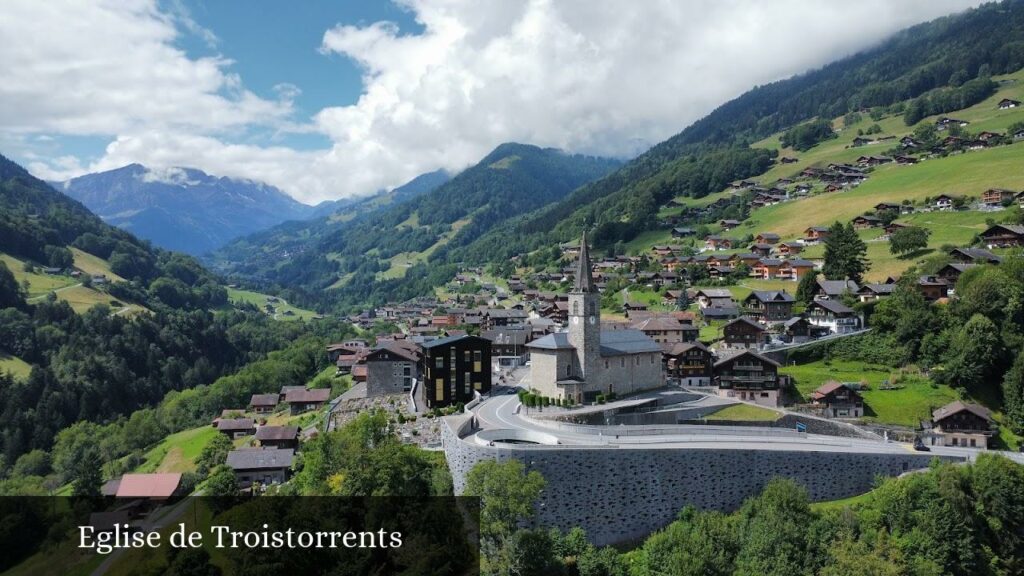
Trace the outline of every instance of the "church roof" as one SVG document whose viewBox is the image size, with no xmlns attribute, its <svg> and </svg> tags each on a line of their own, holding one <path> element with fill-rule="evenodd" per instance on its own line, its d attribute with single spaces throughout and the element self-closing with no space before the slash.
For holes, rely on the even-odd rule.
<svg viewBox="0 0 1024 576">
<path fill-rule="evenodd" d="M 598 292 L 592 276 L 592 267 L 586 237 L 586 233 L 584 230 L 580 245 L 580 252 L 576 270 L 573 292 L 578 293 L 594 293 Z"/>
<path fill-rule="evenodd" d="M 568 333 L 562 332 L 547 335 L 530 342 L 527 346 L 533 348 L 553 350 L 562 349 L 575 349 L 569 342 L 568 337 Z"/>
<path fill-rule="evenodd" d="M 661 352 L 661 347 L 651 338 L 639 330 L 628 329 L 624 330 L 616 330 L 604 331 L 600 332 L 601 356 L 611 356 L 655 352 Z"/>
</svg>

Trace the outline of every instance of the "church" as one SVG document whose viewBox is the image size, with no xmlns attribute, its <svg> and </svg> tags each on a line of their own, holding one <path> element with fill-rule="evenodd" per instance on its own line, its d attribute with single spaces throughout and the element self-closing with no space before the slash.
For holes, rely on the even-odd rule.
<svg viewBox="0 0 1024 576">
<path fill-rule="evenodd" d="M 566 331 L 547 335 L 528 344 L 531 355 L 530 386 L 544 396 L 560 399 L 567 398 L 579 403 L 593 401 L 599 393 L 622 395 L 663 386 L 665 381 L 662 363 L 662 349 L 653 339 L 638 330 L 602 330 L 600 314 L 600 295 L 594 281 L 585 232 L 581 241 L 573 289 L 569 293 L 568 327 Z"/>
</svg>

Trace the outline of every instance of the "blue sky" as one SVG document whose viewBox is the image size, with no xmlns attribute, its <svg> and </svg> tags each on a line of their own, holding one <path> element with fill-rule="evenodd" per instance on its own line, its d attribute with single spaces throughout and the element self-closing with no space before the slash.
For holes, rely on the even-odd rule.
<svg viewBox="0 0 1024 576">
<path fill-rule="evenodd" d="M 378 21 L 394 22 L 403 34 L 419 34 L 422 30 L 409 10 L 387 1 L 318 1 L 284 2 L 272 0 L 248 0 L 244 3 L 220 1 L 210 2 L 180 0 L 163 4 L 170 12 L 185 7 L 192 20 L 217 37 L 213 42 L 203 32 L 188 32 L 182 35 L 179 44 L 191 57 L 222 55 L 233 60 L 232 70 L 242 77 L 247 88 L 266 99 L 276 98 L 275 87 L 286 83 L 301 90 L 295 100 L 296 114 L 310 116 L 329 106 L 355 104 L 363 89 L 359 66 L 347 57 L 319 51 L 325 30 L 338 24 L 365 26 Z M 324 148 L 330 146 L 330 140 L 321 134 L 290 134 L 280 142 L 299 149 Z"/>
<path fill-rule="evenodd" d="M 153 168 L 192 167 L 217 175 L 265 181 L 307 203 L 373 193 L 442 167 L 454 172 L 473 164 L 501 143 L 513 141 L 575 152 L 627 158 L 671 136 L 726 101 L 755 86 L 800 73 L 875 44 L 902 28 L 978 4 L 981 0 L 863 0 L 859 2 L 803 0 L 697 0 L 685 2 L 623 2 L 612 0 L 463 0 L 335 1 L 61 0 L 4 0 L 0 5 L 0 153 L 15 159 L 39 177 L 55 181 L 137 163 Z"/>
</svg>

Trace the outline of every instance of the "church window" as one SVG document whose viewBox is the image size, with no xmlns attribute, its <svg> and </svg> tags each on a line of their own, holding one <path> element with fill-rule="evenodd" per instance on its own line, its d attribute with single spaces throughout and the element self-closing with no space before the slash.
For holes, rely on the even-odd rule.
<svg viewBox="0 0 1024 576">
<path fill-rule="evenodd" d="M 578 301 L 573 303 L 573 315 L 577 316 L 580 314 L 579 303 Z"/>
<path fill-rule="evenodd" d="M 566 376 L 570 376 L 571 374 L 571 365 L 567 365 L 566 368 Z"/>
<path fill-rule="evenodd" d="M 625 358 L 621 358 L 623 359 L 620 359 L 620 367 L 625 367 Z"/>
</svg>

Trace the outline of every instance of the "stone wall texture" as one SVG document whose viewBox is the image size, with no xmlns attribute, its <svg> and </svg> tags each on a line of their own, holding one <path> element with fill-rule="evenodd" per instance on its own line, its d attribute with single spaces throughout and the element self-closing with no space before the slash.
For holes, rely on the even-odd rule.
<svg viewBox="0 0 1024 576">
<path fill-rule="evenodd" d="M 477 445 L 460 439 L 472 422 L 466 417 L 453 417 L 446 420 L 441 434 L 446 458 L 454 480 L 456 494 L 462 493 L 467 473 L 478 461 L 518 459 L 530 470 L 538 470 L 548 482 L 537 508 L 536 525 L 567 530 L 575 525 L 584 528 L 593 544 L 602 545 L 637 541 L 670 523 L 684 506 L 692 505 L 699 509 L 734 510 L 774 477 L 789 477 L 806 487 L 813 501 L 841 499 L 870 490 L 877 476 L 894 476 L 927 466 L 932 457 L 926 454 L 878 454 L 836 451 L 798 451 L 767 449 L 623 448 L 568 446 Z"/>
</svg>

